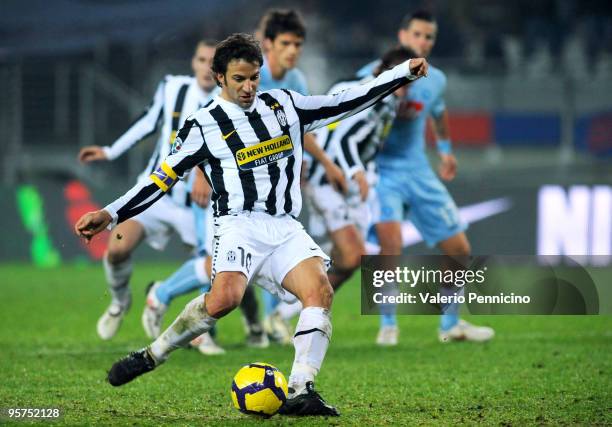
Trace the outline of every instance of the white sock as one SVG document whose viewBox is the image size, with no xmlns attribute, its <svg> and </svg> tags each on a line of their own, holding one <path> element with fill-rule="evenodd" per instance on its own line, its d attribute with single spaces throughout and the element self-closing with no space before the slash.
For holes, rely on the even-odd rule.
<svg viewBox="0 0 612 427">
<path fill-rule="evenodd" d="M 208 331 L 213 327 L 217 320 L 206 313 L 205 302 L 206 293 L 195 298 L 186 305 L 184 309 L 175 320 L 150 346 L 151 353 L 158 364 L 164 362 L 168 357 L 171 352 L 181 347 L 185 347 L 193 339 Z"/>
<path fill-rule="evenodd" d="M 103 264 L 107 283 L 108 283 L 113 302 L 125 307 L 129 305 L 130 299 L 130 290 L 128 285 L 132 272 L 132 263 L 131 258 L 116 264 L 111 264 L 108 260 L 106 255 L 103 259 Z"/>
<path fill-rule="evenodd" d="M 298 315 L 299 315 L 302 310 L 303 306 L 301 302 L 297 301 L 291 304 L 283 301 L 281 301 L 275 309 L 283 320 L 289 320 Z"/>
<path fill-rule="evenodd" d="M 294 394 L 299 394 L 304 388 L 306 382 L 313 381 L 320 369 L 327 350 L 332 333 L 332 328 L 329 311 L 321 307 L 307 307 L 302 310 L 296 327 L 296 331 L 293 341 L 295 349 L 295 357 L 288 385 L 295 390 Z"/>
<path fill-rule="evenodd" d="M 210 284 L 210 278 L 206 272 L 205 263 L 205 261 L 206 257 L 199 257 L 195 259 L 195 262 L 194 269 L 196 277 L 201 284 Z"/>
</svg>

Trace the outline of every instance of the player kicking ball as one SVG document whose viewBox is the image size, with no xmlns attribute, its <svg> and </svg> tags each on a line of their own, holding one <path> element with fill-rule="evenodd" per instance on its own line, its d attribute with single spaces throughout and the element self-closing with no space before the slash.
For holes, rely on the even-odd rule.
<svg viewBox="0 0 612 427">
<path fill-rule="evenodd" d="M 75 233 L 89 239 L 109 226 L 113 226 L 150 207 L 195 166 L 202 168 L 213 189 L 214 229 L 212 284 L 210 292 L 192 300 L 172 324 L 150 346 L 132 353 L 114 364 L 107 375 L 113 386 L 120 386 L 154 369 L 166 361 L 172 351 L 187 345 L 190 340 L 212 328 L 218 320 L 238 306 L 248 285 L 255 282 L 283 299 L 295 296 L 303 305 L 294 336 L 295 357 L 289 380 L 289 397 L 279 413 L 289 415 L 314 415 L 337 416 L 340 412 L 324 401 L 314 388 L 314 379 L 321 367 L 332 335 L 330 312 L 334 292 L 325 273 L 329 258 L 315 243 L 296 219 L 301 209 L 300 174 L 304 133 L 348 117 L 374 104 L 410 81 L 427 74 L 427 62 L 421 58 L 406 61 L 363 85 L 351 88 L 333 96 L 303 96 L 296 92 L 279 89 L 257 93 L 263 57 L 257 41 L 250 35 L 235 34 L 218 44 L 212 67 L 222 93 L 209 105 L 199 110 L 187 120 L 178 135 L 171 153 L 146 182 L 140 182 L 123 196 L 103 209 L 85 214 L 75 225 Z"/>
</svg>

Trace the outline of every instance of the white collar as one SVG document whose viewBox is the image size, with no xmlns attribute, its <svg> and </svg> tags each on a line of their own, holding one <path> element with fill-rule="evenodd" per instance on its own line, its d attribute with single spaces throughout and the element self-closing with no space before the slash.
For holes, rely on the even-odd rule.
<svg viewBox="0 0 612 427">
<path fill-rule="evenodd" d="M 217 102 L 225 108 L 232 109 L 242 112 L 252 112 L 256 107 L 258 101 L 258 97 L 256 93 L 255 98 L 255 99 L 249 108 L 245 109 L 244 109 L 237 104 L 226 100 L 220 94 L 215 97 Z"/>
</svg>

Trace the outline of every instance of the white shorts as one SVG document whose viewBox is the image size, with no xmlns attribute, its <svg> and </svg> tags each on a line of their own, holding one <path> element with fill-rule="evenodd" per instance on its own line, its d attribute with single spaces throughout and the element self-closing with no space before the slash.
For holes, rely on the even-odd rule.
<svg viewBox="0 0 612 427">
<path fill-rule="evenodd" d="M 374 186 L 369 187 L 368 198 L 364 203 L 357 193 L 347 197 L 336 191 L 331 185 L 311 186 L 307 193 L 308 200 L 311 207 L 309 221 L 309 231 L 314 236 L 318 237 L 333 232 L 350 225 L 355 225 L 365 238 L 371 225 L 378 221 L 380 214 L 380 207 Z"/>
<path fill-rule="evenodd" d="M 173 232 L 176 232 L 184 243 L 190 246 L 196 246 L 195 218 L 192 209 L 189 207 L 178 205 L 169 196 L 164 196 L 146 210 L 132 218 L 143 226 L 145 231 L 145 241 L 154 249 L 159 250 L 163 250 L 167 244 Z"/>
<path fill-rule="evenodd" d="M 290 216 L 274 217 L 262 212 L 245 212 L 237 215 L 230 215 L 214 218 L 214 229 L 212 277 L 221 272 L 230 271 L 240 271 L 247 277 L 248 285 L 253 282 L 287 302 L 295 302 L 295 296 L 284 289 L 281 284 L 287 273 L 303 260 L 313 257 L 321 257 L 328 267 L 330 259 L 306 232 L 301 224 Z"/>
</svg>

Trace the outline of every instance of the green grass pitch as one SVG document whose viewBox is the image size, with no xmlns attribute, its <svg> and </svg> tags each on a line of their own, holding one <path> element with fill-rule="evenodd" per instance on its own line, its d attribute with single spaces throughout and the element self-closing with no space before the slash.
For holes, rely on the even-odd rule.
<svg viewBox="0 0 612 427">
<path fill-rule="evenodd" d="M 461 343 L 442 345 L 437 342 L 435 316 L 402 317 L 400 344 L 397 348 L 377 348 L 374 343 L 378 317 L 360 315 L 358 282 L 355 278 L 336 295 L 333 311 L 333 339 L 316 385 L 323 396 L 343 413 L 338 419 L 295 419 L 276 416 L 262 422 L 268 425 L 449 425 L 482 423 L 488 425 L 597 425 L 612 424 L 612 318 L 608 316 L 586 317 L 503 316 L 475 317 L 471 321 L 495 327 L 497 335 L 493 342 L 483 345 Z M 166 277 L 177 264 L 137 264 L 133 278 L 134 305 L 116 339 L 106 343 L 96 338 L 95 322 L 108 303 L 101 265 L 67 266 L 52 270 L 38 270 L 26 265 L 0 265 L 2 305 L 0 312 L 0 407 L 6 408 L 61 408 L 62 418 L 44 424 L 193 425 L 256 425 L 263 420 L 241 414 L 230 404 L 231 377 L 244 364 L 261 360 L 276 365 L 288 376 L 293 358 L 293 348 L 275 346 L 262 350 L 247 349 L 243 344 L 244 336 L 238 312 L 219 322 L 219 340 L 229 353 L 220 357 L 205 357 L 194 351 L 178 350 L 163 367 L 123 387 L 115 389 L 105 382 L 106 371 L 117 358 L 148 343 L 140 326 L 144 287 L 149 280 Z M 169 323 L 190 297 L 176 300 L 166 319 Z M 611 277 L 609 269 L 600 273 Z M 0 423 L 12 422 L 5 417 Z"/>
</svg>

